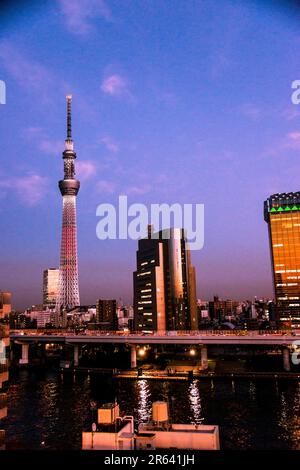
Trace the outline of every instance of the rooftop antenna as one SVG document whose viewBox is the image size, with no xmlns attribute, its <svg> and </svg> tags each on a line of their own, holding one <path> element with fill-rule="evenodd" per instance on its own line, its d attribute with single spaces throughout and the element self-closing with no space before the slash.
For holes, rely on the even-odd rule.
<svg viewBox="0 0 300 470">
<path fill-rule="evenodd" d="M 68 141 L 72 141 L 72 137 L 71 118 L 71 112 L 72 94 L 71 96 L 70 94 L 66 96 L 67 102 L 67 139 Z"/>
</svg>

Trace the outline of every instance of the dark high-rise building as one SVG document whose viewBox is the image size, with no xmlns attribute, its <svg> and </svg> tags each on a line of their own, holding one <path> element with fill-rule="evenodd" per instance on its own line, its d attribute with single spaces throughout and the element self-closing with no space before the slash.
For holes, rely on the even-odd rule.
<svg viewBox="0 0 300 470">
<path fill-rule="evenodd" d="M 270 323 L 276 323 L 276 310 L 275 303 L 273 301 L 269 301 L 268 304 L 268 314 Z"/>
<path fill-rule="evenodd" d="M 69 94 L 67 97 L 67 137 L 65 143 L 65 150 L 63 151 L 64 173 L 64 179 L 58 182 L 63 201 L 62 227 L 61 240 L 60 263 L 59 273 L 58 292 L 56 304 L 57 320 L 57 324 L 66 325 L 66 311 L 76 306 L 80 305 L 78 277 L 77 244 L 76 209 L 76 198 L 80 187 L 80 183 L 75 177 L 75 164 L 76 154 L 74 150 L 71 127 L 71 102 L 72 98 Z"/>
<path fill-rule="evenodd" d="M 265 220 L 268 224 L 274 288 L 276 304 L 276 317 L 280 326 L 287 326 L 295 328 L 300 328 L 300 192 L 290 193 L 275 194 L 269 197 L 264 203 L 264 216 Z"/>
<path fill-rule="evenodd" d="M 118 328 L 117 307 L 116 300 L 108 299 L 110 300 L 102 299 L 98 299 L 96 303 L 96 322 L 98 326 L 102 329 L 109 330 L 117 330 Z"/>
<path fill-rule="evenodd" d="M 136 330 L 147 331 L 184 330 L 197 329 L 197 307 L 196 292 L 195 271 L 191 264 L 189 251 L 183 230 L 174 228 L 153 234 L 149 229 L 148 238 L 139 240 L 137 255 L 137 269 L 134 273 L 134 326 Z"/>
</svg>

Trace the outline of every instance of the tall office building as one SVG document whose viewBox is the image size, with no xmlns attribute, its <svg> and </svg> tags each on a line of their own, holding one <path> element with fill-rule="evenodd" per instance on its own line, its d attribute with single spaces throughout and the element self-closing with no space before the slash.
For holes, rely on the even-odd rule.
<svg viewBox="0 0 300 470">
<path fill-rule="evenodd" d="M 289 193 L 275 194 L 269 197 L 264 203 L 264 217 L 268 225 L 274 288 L 276 304 L 276 314 L 277 320 L 280 326 L 289 326 L 293 328 L 300 328 L 300 192 L 295 193 Z"/>
<path fill-rule="evenodd" d="M 137 255 L 137 269 L 134 273 L 134 326 L 136 330 L 145 331 L 184 330 L 197 329 L 197 306 L 196 293 L 195 270 L 191 265 L 190 256 L 183 230 L 174 228 L 153 234 L 149 228 L 148 237 L 139 241 Z"/>
<path fill-rule="evenodd" d="M 0 319 L 5 318 L 5 317 L 10 315 L 11 313 L 11 293 L 9 292 L 1 292 L 0 290 Z"/>
<path fill-rule="evenodd" d="M 112 330 L 117 330 L 118 328 L 117 307 L 116 300 L 110 299 L 109 300 L 105 299 L 98 299 L 96 303 L 96 321 L 98 325 L 101 329 Z"/>
<path fill-rule="evenodd" d="M 9 346 L 9 327 L 6 325 L 0 323 L 0 450 L 5 450 L 5 431 L 2 427 L 1 420 L 7 416 L 7 406 L 8 402 L 7 393 L 7 384 L 9 372 L 8 367 L 8 363 L 6 351 Z"/>
<path fill-rule="evenodd" d="M 43 271 L 43 306 L 46 308 L 54 308 L 56 304 L 58 291 L 59 269 L 54 268 L 50 268 Z"/>
<path fill-rule="evenodd" d="M 66 311 L 80 304 L 78 277 L 77 244 L 76 209 L 76 197 L 79 191 L 80 183 L 75 177 L 75 164 L 76 154 L 74 150 L 71 127 L 71 101 L 72 97 L 68 94 L 67 99 L 67 137 L 65 143 L 65 149 L 63 153 L 64 171 L 64 179 L 59 182 L 59 186 L 63 200 L 63 207 L 60 260 L 58 294 L 56 303 L 57 323 L 65 327 L 66 321 Z"/>
</svg>

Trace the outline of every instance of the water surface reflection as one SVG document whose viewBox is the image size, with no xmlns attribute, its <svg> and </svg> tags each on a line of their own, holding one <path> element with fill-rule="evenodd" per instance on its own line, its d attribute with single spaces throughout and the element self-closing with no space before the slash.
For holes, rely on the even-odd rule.
<svg viewBox="0 0 300 470">
<path fill-rule="evenodd" d="M 41 448 L 60 449 L 79 449 L 81 445 L 81 431 L 91 423 L 90 402 L 96 400 L 99 404 L 117 399 L 122 412 L 134 415 L 136 422 L 150 419 L 152 402 L 156 400 L 168 400 L 172 422 L 188 422 L 208 424 L 219 424 L 220 430 L 221 448 L 226 449 L 300 449 L 300 383 L 295 381 L 251 380 L 235 380 L 233 385 L 231 380 L 195 380 L 191 382 L 167 382 L 143 380 L 114 380 L 95 375 L 62 376 L 52 371 L 37 372 L 23 370 L 10 375 L 8 418 L 2 421 L 7 431 L 8 448 L 37 449 Z"/>
</svg>

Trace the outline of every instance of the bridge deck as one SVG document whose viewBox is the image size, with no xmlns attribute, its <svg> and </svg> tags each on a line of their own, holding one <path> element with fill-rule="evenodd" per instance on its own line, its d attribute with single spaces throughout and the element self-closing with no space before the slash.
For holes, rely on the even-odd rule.
<svg viewBox="0 0 300 470">
<path fill-rule="evenodd" d="M 257 332 L 249 332 L 246 334 L 232 334 L 232 332 L 212 333 L 205 332 L 193 333 L 162 334 L 124 334 L 92 332 L 77 335 L 67 332 L 53 333 L 49 334 L 45 333 L 31 332 L 28 330 L 23 333 L 13 331 L 10 336 L 11 340 L 24 343 L 31 342 L 57 343 L 78 344 L 95 344 L 99 343 L 122 344 L 174 344 L 188 344 L 192 345 L 203 344 L 207 345 L 211 344 L 250 345 L 295 345 L 300 344 L 300 336 L 296 336 L 292 334 L 274 333 L 276 334 L 260 334 Z"/>
</svg>

